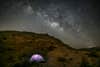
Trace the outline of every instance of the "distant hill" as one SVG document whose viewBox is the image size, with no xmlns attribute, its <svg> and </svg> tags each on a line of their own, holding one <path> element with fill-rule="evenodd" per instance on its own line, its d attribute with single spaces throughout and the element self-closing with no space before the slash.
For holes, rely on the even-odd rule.
<svg viewBox="0 0 100 67">
<path fill-rule="evenodd" d="M 100 48 L 96 48 L 86 49 L 88 48 L 80 49 L 76 49 L 72 48 L 66 44 L 63 43 L 59 40 L 53 37 L 54 36 L 50 36 L 47 34 L 40 34 L 29 32 L 10 31 L 0 31 L 0 67 L 100 67 Z M 43 55 L 46 61 L 41 63 L 29 63 L 29 60 L 33 53 L 34 54 L 37 53 L 38 53 Z"/>
</svg>

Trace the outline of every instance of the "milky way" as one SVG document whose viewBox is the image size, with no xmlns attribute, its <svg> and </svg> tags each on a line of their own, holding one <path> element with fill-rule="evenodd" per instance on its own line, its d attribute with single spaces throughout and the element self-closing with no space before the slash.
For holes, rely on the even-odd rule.
<svg viewBox="0 0 100 67">
<path fill-rule="evenodd" d="M 17 0 L 3 1 L 1 0 L 0 13 L 0 30 L 9 30 L 26 31 L 40 33 L 48 33 L 48 34 L 56 37 L 63 41 L 64 43 L 68 44 L 73 47 L 78 48 L 87 48 L 99 46 L 100 42 L 100 26 L 99 28 L 100 22 L 100 15 L 99 10 L 100 12 L 99 3 L 94 0 L 95 1 L 83 0 L 85 1 L 81 0 Z"/>
</svg>

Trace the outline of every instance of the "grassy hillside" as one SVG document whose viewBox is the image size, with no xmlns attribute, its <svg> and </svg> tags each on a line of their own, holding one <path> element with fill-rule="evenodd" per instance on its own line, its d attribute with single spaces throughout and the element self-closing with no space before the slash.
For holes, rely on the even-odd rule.
<svg viewBox="0 0 100 67">
<path fill-rule="evenodd" d="M 1 31 L 0 34 L 0 67 L 100 67 L 100 48 L 83 49 L 78 49 L 80 50 L 72 48 L 67 45 L 63 43 L 59 40 L 53 37 L 48 35 L 49 34 L 39 34 L 28 32 L 9 31 Z M 32 54 L 36 54 L 34 53 L 39 53 L 43 55 L 46 61 L 42 63 L 29 63 L 29 60 Z"/>
</svg>

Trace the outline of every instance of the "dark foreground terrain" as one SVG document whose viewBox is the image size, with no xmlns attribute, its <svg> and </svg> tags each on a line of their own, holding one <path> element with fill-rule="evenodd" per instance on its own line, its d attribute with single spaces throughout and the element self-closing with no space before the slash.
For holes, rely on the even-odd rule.
<svg viewBox="0 0 100 67">
<path fill-rule="evenodd" d="M 0 67 L 100 67 L 100 48 L 83 49 L 74 49 L 61 42 L 61 41 L 53 37 L 46 34 L 39 34 L 28 32 L 9 31 L 1 31 L 0 34 Z M 45 59 L 45 62 L 37 63 L 29 63 L 29 60 L 33 53 L 34 54 L 37 53 L 42 54 Z"/>
</svg>

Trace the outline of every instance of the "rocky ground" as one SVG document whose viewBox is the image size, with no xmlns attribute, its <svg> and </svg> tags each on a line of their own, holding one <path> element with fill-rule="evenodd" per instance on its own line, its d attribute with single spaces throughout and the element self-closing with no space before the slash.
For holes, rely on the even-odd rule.
<svg viewBox="0 0 100 67">
<path fill-rule="evenodd" d="M 0 67 L 100 67 L 100 48 L 83 49 L 75 49 L 70 47 L 66 44 L 63 43 L 59 40 L 53 37 L 48 35 L 49 34 L 39 34 L 28 32 L 9 31 L 1 31 L 0 34 Z M 45 60 L 45 62 L 37 63 L 29 63 L 29 60 L 32 55 L 36 53 L 41 54 L 42 54 Z"/>
</svg>

